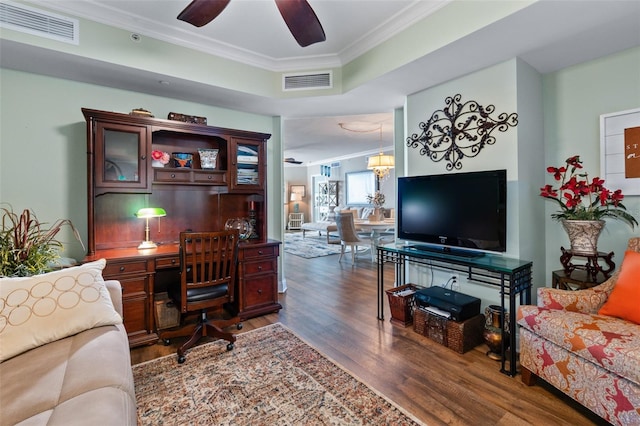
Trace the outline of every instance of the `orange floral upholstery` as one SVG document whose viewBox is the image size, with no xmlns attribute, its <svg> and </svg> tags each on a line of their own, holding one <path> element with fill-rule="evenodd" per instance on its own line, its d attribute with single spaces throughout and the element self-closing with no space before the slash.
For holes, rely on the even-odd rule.
<svg viewBox="0 0 640 426">
<path fill-rule="evenodd" d="M 538 288 L 538 306 L 525 305 L 519 308 L 517 317 L 520 328 L 520 362 L 522 367 L 545 380 L 609 422 L 622 425 L 640 425 L 640 325 L 620 319 L 597 314 L 616 284 L 619 273 L 615 273 L 611 278 L 601 285 L 586 290 L 570 291 L 547 288 Z M 628 250 L 640 252 L 640 238 L 632 238 L 629 242 Z"/>
</svg>

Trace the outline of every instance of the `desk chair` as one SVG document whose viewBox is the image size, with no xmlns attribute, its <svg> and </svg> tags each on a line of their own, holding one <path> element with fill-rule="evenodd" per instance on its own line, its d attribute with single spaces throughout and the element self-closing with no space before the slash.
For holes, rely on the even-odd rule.
<svg viewBox="0 0 640 426">
<path fill-rule="evenodd" d="M 181 310 L 181 324 L 187 315 L 199 311 L 200 317 L 196 324 L 187 324 L 176 330 L 168 330 L 160 333 L 161 338 L 167 345 L 172 337 L 191 336 L 177 351 L 179 364 L 185 362 L 185 351 L 193 346 L 201 337 L 208 336 L 228 340 L 227 350 L 232 350 L 236 339 L 235 335 L 221 330 L 235 323 L 238 329 L 242 328 L 239 318 L 235 315 L 230 318 L 209 321 L 207 315 L 208 310 L 224 311 L 225 305 L 233 302 L 237 267 L 238 245 L 239 238 L 237 230 L 210 232 L 180 232 L 180 282 L 170 286 L 168 290 L 169 296 Z"/>
<path fill-rule="evenodd" d="M 345 212 L 338 212 L 336 215 L 336 223 L 341 244 L 341 253 L 339 259 L 340 263 L 344 255 L 346 245 L 350 246 L 352 255 L 352 263 L 354 265 L 358 250 L 358 246 L 364 246 L 362 251 L 365 251 L 370 248 L 371 239 L 358 234 L 355 226 L 353 213 Z"/>
</svg>

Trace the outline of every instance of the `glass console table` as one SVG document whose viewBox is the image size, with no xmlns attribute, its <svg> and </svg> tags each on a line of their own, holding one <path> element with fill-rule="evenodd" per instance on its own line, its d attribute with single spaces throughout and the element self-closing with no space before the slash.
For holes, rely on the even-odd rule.
<svg viewBox="0 0 640 426">
<path fill-rule="evenodd" d="M 405 285 L 406 268 L 411 264 L 418 264 L 456 271 L 465 275 L 468 281 L 494 286 L 500 291 L 501 308 L 505 309 L 505 297 L 509 300 L 507 325 L 509 334 L 508 339 L 510 350 L 507 354 L 507 348 L 503 341 L 501 352 L 501 372 L 511 376 L 516 376 L 516 334 L 517 330 L 516 319 L 516 297 L 519 297 L 519 304 L 531 304 L 532 270 L 532 262 L 488 254 L 483 254 L 478 257 L 466 257 L 463 252 L 453 252 L 433 251 L 422 249 L 418 246 L 396 245 L 398 246 L 378 246 L 377 251 L 377 261 L 378 269 L 377 274 L 378 320 L 384 320 L 383 302 L 384 288 L 384 269 L 387 264 L 393 264 L 395 268 L 395 286 Z M 501 321 L 501 329 L 505 330 L 505 316 Z M 504 368 L 508 361 L 510 368 Z"/>
</svg>

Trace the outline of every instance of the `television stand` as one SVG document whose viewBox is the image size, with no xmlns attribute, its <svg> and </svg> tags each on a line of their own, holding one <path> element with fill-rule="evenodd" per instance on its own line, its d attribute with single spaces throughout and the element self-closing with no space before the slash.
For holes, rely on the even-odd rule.
<svg viewBox="0 0 640 426">
<path fill-rule="evenodd" d="M 511 376 L 516 376 L 516 345 L 517 325 L 516 320 L 517 298 L 520 304 L 531 304 L 532 272 L 532 262 L 485 253 L 478 257 L 467 257 L 441 250 L 428 250 L 437 248 L 429 245 L 427 251 L 421 246 L 397 246 L 377 246 L 377 273 L 378 319 L 383 321 L 384 301 L 384 270 L 387 264 L 395 265 L 395 286 L 405 285 L 406 273 L 410 265 L 421 265 L 456 271 L 465 276 L 468 281 L 486 284 L 497 289 L 499 293 L 500 306 L 508 312 L 508 318 L 502 316 L 500 328 L 509 330 L 509 339 L 502 339 L 501 356 L 501 372 Z M 508 362 L 509 368 L 505 368 Z"/>
<path fill-rule="evenodd" d="M 405 246 L 406 248 L 421 251 L 446 254 L 448 255 L 467 258 L 475 258 L 482 257 L 486 253 L 469 250 L 459 249 L 455 248 L 424 245 L 414 244 L 416 245 L 409 245 Z"/>
</svg>

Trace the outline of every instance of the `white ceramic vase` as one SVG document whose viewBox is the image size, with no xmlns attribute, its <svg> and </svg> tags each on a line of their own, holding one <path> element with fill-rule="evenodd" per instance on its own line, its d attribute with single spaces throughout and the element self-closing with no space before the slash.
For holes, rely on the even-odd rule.
<svg viewBox="0 0 640 426">
<path fill-rule="evenodd" d="M 569 237 L 571 246 L 571 250 L 574 254 L 591 255 L 596 255 L 598 251 L 597 247 L 598 243 L 598 239 L 605 225 L 605 220 L 562 220 L 562 224 Z"/>
</svg>

